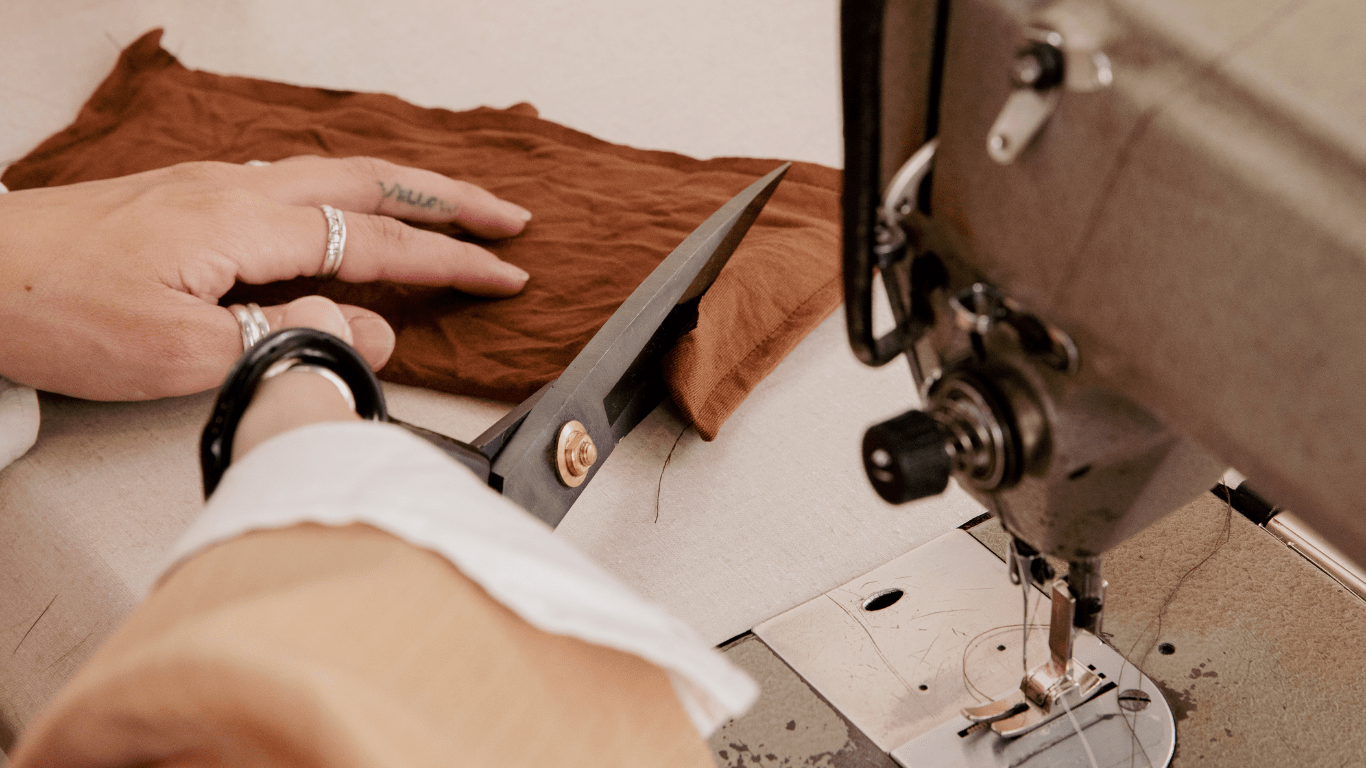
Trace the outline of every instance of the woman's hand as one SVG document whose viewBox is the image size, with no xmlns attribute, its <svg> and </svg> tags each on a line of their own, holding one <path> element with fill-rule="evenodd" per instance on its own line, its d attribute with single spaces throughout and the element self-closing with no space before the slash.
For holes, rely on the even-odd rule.
<svg viewBox="0 0 1366 768">
<path fill-rule="evenodd" d="M 123 178 L 0 194 L 0 376 L 41 389 L 89 399 L 145 399 L 193 393 L 217 386 L 243 350 L 238 321 L 218 300 L 238 281 L 257 284 L 319 274 L 327 248 L 327 220 L 319 206 L 326 203 L 346 212 L 347 239 L 338 279 L 354 282 L 381 280 L 451 287 L 480 296 L 507 296 L 522 290 L 528 274 L 477 246 L 405 225 L 395 217 L 424 222 L 453 222 L 483 239 L 519 234 L 531 214 L 477 187 L 436 174 L 369 158 L 327 159 L 299 156 L 262 167 L 194 162 Z M 394 332 L 380 316 L 359 307 L 340 306 L 352 343 L 375 368 L 382 366 L 394 348 Z M 262 308 L 273 329 L 283 327 L 285 306 Z"/>
</svg>

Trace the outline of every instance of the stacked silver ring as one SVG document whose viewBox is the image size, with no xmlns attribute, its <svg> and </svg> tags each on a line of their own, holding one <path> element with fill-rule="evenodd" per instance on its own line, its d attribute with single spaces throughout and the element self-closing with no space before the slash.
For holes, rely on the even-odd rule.
<svg viewBox="0 0 1366 768">
<path fill-rule="evenodd" d="M 321 208 L 326 217 L 328 226 L 327 245 L 321 269 L 317 277 L 324 279 L 330 279 L 335 278 L 339 271 L 343 260 L 346 237 L 346 226 L 343 213 L 329 205 L 323 204 Z"/>
<path fill-rule="evenodd" d="M 270 333 L 271 328 L 259 305 L 252 303 L 244 305 L 238 304 L 231 305 L 227 308 L 234 314 L 239 323 L 244 353 Z"/>
<path fill-rule="evenodd" d="M 338 391 L 349 409 L 354 412 L 356 408 L 355 398 L 350 388 L 338 374 L 323 366 L 305 363 L 302 359 L 290 358 L 278 362 L 271 366 L 261 377 L 261 382 L 290 371 L 295 371 L 311 373 L 321 376 L 332 384 Z"/>
</svg>

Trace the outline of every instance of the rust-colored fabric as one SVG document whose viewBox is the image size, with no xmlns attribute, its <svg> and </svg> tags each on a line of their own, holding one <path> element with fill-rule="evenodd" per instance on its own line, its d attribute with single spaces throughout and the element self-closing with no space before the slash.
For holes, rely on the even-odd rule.
<svg viewBox="0 0 1366 768">
<path fill-rule="evenodd" d="M 539 118 L 531 105 L 460 112 L 419 108 L 388 95 L 339 92 L 187 70 L 159 45 L 160 31 L 152 31 L 130 46 L 72 124 L 7 169 L 2 181 L 13 190 L 120 176 L 192 160 L 272 160 L 304 153 L 331 156 L 369 155 L 466 179 L 535 213 L 524 234 L 507 242 L 482 243 L 533 276 L 523 294 L 503 301 L 474 298 L 454 291 L 383 284 L 354 285 L 305 279 L 265 286 L 238 285 L 224 300 L 278 304 L 312 292 L 370 308 L 387 317 L 397 332 L 397 350 L 379 376 L 391 381 L 505 401 L 521 400 L 558 375 L 633 289 L 684 237 L 733 195 L 778 164 L 772 160 L 729 158 L 705 160 L 611 144 Z M 709 440 L 751 389 L 840 301 L 838 241 L 838 170 L 797 162 L 700 306 L 698 326 L 673 349 L 664 367 L 674 400 L 703 437 Z"/>
<path fill-rule="evenodd" d="M 678 702 L 666 673 L 638 657 L 533 629 L 439 557 L 365 525 L 329 528 L 310 524 L 238 537 L 196 555 L 169 577 L 74 677 L 20 741 L 13 767 L 109 768 L 131 765 L 250 767 L 409 768 L 454 766 L 711 766 L 710 754 Z"/>
</svg>

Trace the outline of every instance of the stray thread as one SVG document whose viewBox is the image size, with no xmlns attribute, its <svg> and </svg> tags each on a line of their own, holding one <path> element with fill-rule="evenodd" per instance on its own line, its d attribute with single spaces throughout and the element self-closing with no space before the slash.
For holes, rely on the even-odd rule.
<svg viewBox="0 0 1366 768">
<path fill-rule="evenodd" d="M 686 423 L 683 428 L 679 433 L 674 442 L 661 469 L 657 486 L 655 515 L 653 523 L 657 524 L 660 514 L 662 487 L 662 483 L 665 473 L 675 451 L 688 428 Z"/>
<path fill-rule="evenodd" d="M 1135 666 L 1141 670 L 1147 659 L 1160 640 L 1164 618 L 1171 604 L 1188 579 L 1218 553 L 1231 537 L 1231 524 L 1233 509 L 1225 500 L 1225 517 L 1221 533 L 1214 547 L 1197 563 L 1184 573 L 1164 600 L 1155 618 L 1156 632 L 1146 651 Z M 1125 660 L 1135 651 L 1147 633 L 1146 626 Z M 1150 620 L 1149 627 L 1154 622 Z"/>
<path fill-rule="evenodd" d="M 1014 559 L 1022 591 L 1023 602 L 1022 623 L 1022 669 L 1025 676 L 1029 676 L 1029 668 L 1027 655 L 1028 639 L 1030 632 L 1029 602 L 1031 586 L 1030 575 L 1024 564 L 1024 559 L 1017 555 Z M 1013 538 L 1011 544 L 1012 548 L 1016 545 Z"/>
<path fill-rule="evenodd" d="M 1098 768 L 1098 764 L 1090 745 L 1078 721 L 1066 701 L 1065 693 L 1059 699 L 1077 735 L 1080 739 L 1090 762 L 1091 768 Z"/>
</svg>

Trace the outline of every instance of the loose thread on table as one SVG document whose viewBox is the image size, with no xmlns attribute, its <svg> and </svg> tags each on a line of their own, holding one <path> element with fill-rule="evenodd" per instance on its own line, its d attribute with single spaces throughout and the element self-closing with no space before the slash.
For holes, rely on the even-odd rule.
<svg viewBox="0 0 1366 768">
<path fill-rule="evenodd" d="M 671 461 L 672 457 L 689 425 L 684 424 L 673 444 L 661 468 L 657 486 L 655 515 L 653 523 L 657 523 L 660 516 L 662 485 L 665 473 Z"/>
<path fill-rule="evenodd" d="M 1135 663 L 1136 668 L 1142 669 L 1152 651 L 1158 644 L 1162 635 L 1162 629 L 1165 616 L 1168 610 L 1187 580 L 1211 560 L 1231 538 L 1232 515 L 1234 511 L 1231 505 L 1225 499 L 1225 515 L 1221 532 L 1215 544 L 1203 558 L 1184 573 L 1163 601 L 1155 618 L 1156 624 L 1156 633 L 1139 661 Z M 1126 659 L 1132 656 L 1147 633 L 1146 628 L 1135 643 Z"/>
</svg>

